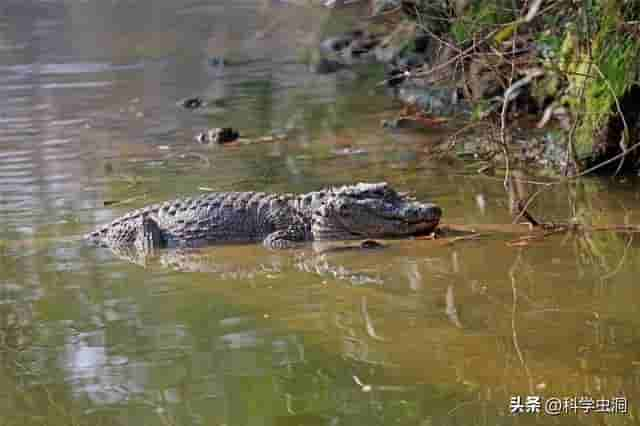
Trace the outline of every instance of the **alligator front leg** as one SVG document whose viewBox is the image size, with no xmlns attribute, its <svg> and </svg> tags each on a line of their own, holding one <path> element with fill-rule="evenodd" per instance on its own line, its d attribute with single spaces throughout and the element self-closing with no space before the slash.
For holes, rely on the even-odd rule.
<svg viewBox="0 0 640 426">
<path fill-rule="evenodd" d="M 286 229 L 276 231 L 270 234 L 264 239 L 263 243 L 267 248 L 274 249 L 284 249 L 293 248 L 299 246 L 300 244 L 308 239 L 304 230 L 298 227 L 293 226 Z"/>
<path fill-rule="evenodd" d="M 165 240 L 162 235 L 162 232 L 155 218 L 151 216 L 143 216 L 137 230 L 137 236 L 135 242 L 135 247 L 139 252 L 147 255 L 152 254 L 156 250 L 165 246 L 166 244 Z"/>
<path fill-rule="evenodd" d="M 107 245 L 117 257 L 142 266 L 146 267 L 149 261 L 158 254 L 158 249 L 162 248 L 166 246 L 166 241 L 158 224 L 155 218 L 149 216 L 145 216 L 137 219 L 133 224 L 128 223 L 121 225 L 120 229 L 114 228 L 112 232 L 120 232 L 119 239 L 107 240 Z"/>
</svg>

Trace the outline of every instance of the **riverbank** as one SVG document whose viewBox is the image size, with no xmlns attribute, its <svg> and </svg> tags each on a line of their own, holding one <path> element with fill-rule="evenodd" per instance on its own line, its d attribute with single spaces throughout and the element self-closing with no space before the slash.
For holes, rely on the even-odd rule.
<svg viewBox="0 0 640 426">
<path fill-rule="evenodd" d="M 426 126 L 432 122 L 423 118 L 456 118 L 461 125 L 453 133 L 465 146 L 456 151 L 491 158 L 500 164 L 526 162 L 569 176 L 590 169 L 608 173 L 637 172 L 639 155 L 640 109 L 634 100 L 640 92 L 639 76 L 640 72 L 640 7 L 634 2 L 619 0 L 604 0 L 577 5 L 569 1 L 500 2 L 460 0 L 451 5 L 444 1 L 428 2 L 421 0 L 371 0 L 360 26 L 353 31 L 324 40 L 320 47 L 326 72 L 333 72 L 344 66 L 374 59 L 386 65 L 387 78 L 379 83 L 408 107 L 399 114 L 401 118 Z M 339 13 L 342 6 L 333 5 Z"/>
</svg>

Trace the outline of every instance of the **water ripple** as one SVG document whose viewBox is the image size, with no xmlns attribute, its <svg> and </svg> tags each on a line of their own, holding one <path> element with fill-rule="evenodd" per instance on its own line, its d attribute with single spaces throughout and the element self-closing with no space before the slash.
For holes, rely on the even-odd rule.
<svg viewBox="0 0 640 426">
<path fill-rule="evenodd" d="M 0 91 L 11 91 L 24 90 L 37 89 L 52 89 L 75 88 L 92 88 L 107 87 L 113 85 L 113 82 L 109 81 L 93 81 L 89 82 L 84 82 L 62 83 L 49 83 L 37 85 L 35 84 L 9 85 L 4 86 L 0 86 Z"/>
<path fill-rule="evenodd" d="M 62 63 L 40 64 L 36 63 L 32 64 L 23 64 L 7 66 L 0 66 L 0 72 L 8 72 L 18 74 L 60 75 L 73 74 L 98 73 L 116 71 L 138 70 L 143 69 L 144 65 L 143 63 L 126 64 L 122 65 L 116 65 L 104 63 L 78 62 L 76 63 Z"/>
</svg>

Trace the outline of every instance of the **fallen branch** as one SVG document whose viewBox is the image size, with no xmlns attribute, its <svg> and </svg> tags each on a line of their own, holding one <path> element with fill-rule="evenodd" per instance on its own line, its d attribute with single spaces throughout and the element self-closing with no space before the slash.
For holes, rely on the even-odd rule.
<svg viewBox="0 0 640 426">
<path fill-rule="evenodd" d="M 521 216 L 525 218 L 532 227 L 535 227 L 540 226 L 540 223 L 536 220 L 533 217 L 526 209 L 524 200 L 518 200 L 517 204 L 516 205 L 518 212 L 518 216 Z"/>
<path fill-rule="evenodd" d="M 496 29 L 492 31 L 486 36 L 477 44 L 475 43 L 470 47 L 444 62 L 426 70 L 416 72 L 404 71 L 404 77 L 408 79 L 411 78 L 425 78 L 433 74 L 438 71 L 443 69 L 459 60 L 460 60 L 467 56 L 475 50 L 478 46 L 478 44 L 483 44 L 491 39 L 499 30 Z M 376 85 L 377 87 L 387 85 L 391 79 L 386 79 Z"/>
<path fill-rule="evenodd" d="M 459 224 L 444 224 L 439 226 L 440 236 L 445 237 L 449 234 L 454 234 L 481 235 L 501 233 L 510 234 L 535 235 L 533 234 L 549 235 L 560 232 L 565 232 L 572 231 L 585 233 L 598 232 L 635 233 L 640 233 L 640 225 L 613 225 L 591 226 L 578 224 L 558 223 L 546 222 L 548 223 L 540 223 L 539 226 L 533 227 L 528 223 L 522 224 L 475 224 L 471 225 Z"/>
</svg>

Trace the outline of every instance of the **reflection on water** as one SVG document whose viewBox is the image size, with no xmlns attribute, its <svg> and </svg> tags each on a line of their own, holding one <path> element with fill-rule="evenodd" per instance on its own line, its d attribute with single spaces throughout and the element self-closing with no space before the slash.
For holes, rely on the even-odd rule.
<svg viewBox="0 0 640 426">
<path fill-rule="evenodd" d="M 426 154 L 440 135 L 387 134 L 378 127 L 392 103 L 374 88 L 381 70 L 322 76 L 309 72 L 310 49 L 322 36 L 348 27 L 351 17 L 274 1 L 5 1 L 0 7 L 0 287 L 0 418 L 3 424 L 290 424 L 630 424 L 637 421 L 640 390 L 640 342 L 637 235 L 601 233 L 553 236 L 521 248 L 506 244 L 519 236 L 503 231 L 452 244 L 435 241 L 391 241 L 387 250 L 318 252 L 312 248 L 274 253 L 259 246 L 229 246 L 193 252 L 167 252 L 144 269 L 82 243 L 77 236 L 131 208 L 208 188 L 218 190 L 305 191 L 336 183 L 385 180 L 442 204 L 447 223 L 505 224 L 511 221 L 501 179 L 469 174 L 465 165 L 431 159 Z M 594 225 L 637 223 L 638 199 L 634 182 L 587 181 L 542 193 L 533 208 L 535 217 L 558 221 L 573 215 Z M 509 415 L 509 400 L 514 396 L 628 398 L 630 414 Z M 249 137 L 285 131 L 286 141 L 225 148 L 198 145 L 192 136 L 206 127 L 233 126 Z M 197 112 L 178 109 L 176 101 L 197 94 L 211 105 Z"/>
</svg>

